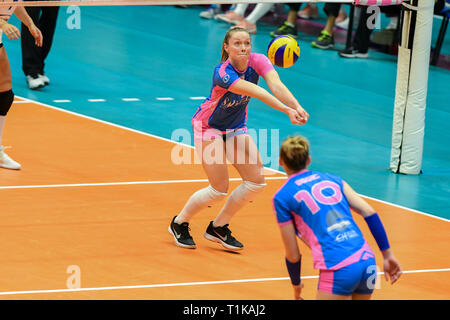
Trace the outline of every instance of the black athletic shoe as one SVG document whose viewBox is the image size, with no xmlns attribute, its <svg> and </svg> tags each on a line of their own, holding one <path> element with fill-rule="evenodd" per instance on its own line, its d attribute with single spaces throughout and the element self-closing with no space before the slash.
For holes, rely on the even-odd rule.
<svg viewBox="0 0 450 320">
<path fill-rule="evenodd" d="M 368 58 L 368 52 L 362 52 L 356 49 L 351 48 L 347 48 L 349 49 L 346 49 L 339 51 L 339 56 L 347 58 Z"/>
<path fill-rule="evenodd" d="M 286 35 L 290 36 L 294 38 L 297 38 L 298 36 L 296 28 L 296 26 L 291 26 L 286 20 L 280 27 L 270 33 L 270 36 L 274 38 L 278 36 Z"/>
<path fill-rule="evenodd" d="M 189 227 L 189 223 L 185 222 L 181 224 L 179 224 L 174 221 L 176 217 L 176 215 L 169 226 L 168 231 L 173 235 L 175 242 L 176 245 L 185 248 L 196 248 L 196 246 L 189 232 L 190 228 Z"/>
<path fill-rule="evenodd" d="M 243 244 L 238 241 L 232 236 L 227 224 L 221 227 L 213 227 L 213 221 L 211 221 L 204 235 L 205 238 L 212 241 L 220 243 L 226 248 L 232 250 L 239 250 L 243 249 Z"/>
<path fill-rule="evenodd" d="M 312 47 L 322 49 L 329 49 L 334 47 L 334 39 L 333 35 L 328 33 L 326 30 L 322 30 L 320 35 L 316 40 L 311 42 Z"/>
</svg>

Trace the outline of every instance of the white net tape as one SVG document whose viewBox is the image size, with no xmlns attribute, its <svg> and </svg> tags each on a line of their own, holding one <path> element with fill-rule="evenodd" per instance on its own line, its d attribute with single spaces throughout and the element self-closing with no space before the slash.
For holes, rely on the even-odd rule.
<svg viewBox="0 0 450 320">
<path fill-rule="evenodd" d="M 22 6 L 33 7 L 56 6 L 110 6 L 155 5 L 209 5 L 213 3 L 216 4 L 232 4 L 247 3 L 251 4 L 262 3 L 274 3 L 274 0 L 62 0 L 56 1 L 52 0 L 48 1 L 22 1 L 4 0 L 0 2 L 0 6 Z M 404 0 L 303 0 L 304 3 L 311 2 L 315 3 L 320 2 L 351 3 L 361 5 L 394 5 L 399 4 Z M 283 0 L 282 3 L 298 3 L 300 0 Z"/>
</svg>

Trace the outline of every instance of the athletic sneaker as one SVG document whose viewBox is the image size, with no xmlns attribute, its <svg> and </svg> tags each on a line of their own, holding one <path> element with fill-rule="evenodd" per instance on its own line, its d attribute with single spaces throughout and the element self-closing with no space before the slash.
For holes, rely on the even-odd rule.
<svg viewBox="0 0 450 320">
<path fill-rule="evenodd" d="M 43 80 L 37 76 L 33 76 L 29 75 L 25 77 L 27 78 L 26 79 L 29 89 L 33 90 L 37 90 L 45 86 L 45 84 Z"/>
<path fill-rule="evenodd" d="M 215 5 L 211 5 L 207 10 L 200 12 L 200 17 L 206 19 L 212 19 L 216 16 L 215 15 L 219 14 L 221 10 Z"/>
<path fill-rule="evenodd" d="M 176 215 L 169 226 L 168 231 L 173 235 L 175 242 L 175 244 L 181 247 L 186 248 L 196 248 L 196 246 L 189 232 L 190 230 L 188 221 L 181 224 L 176 223 L 175 221 Z"/>
<path fill-rule="evenodd" d="M 211 241 L 220 243 L 226 248 L 232 250 L 239 250 L 243 249 L 243 244 L 237 240 L 231 235 L 231 231 L 228 227 L 229 225 L 227 224 L 221 227 L 213 227 L 213 221 L 211 221 L 204 235 L 205 238 Z"/>
<path fill-rule="evenodd" d="M 38 74 L 38 78 L 39 78 L 43 81 L 45 85 L 49 85 L 50 83 L 50 79 L 44 74 Z"/>
<path fill-rule="evenodd" d="M 317 40 L 313 41 L 312 44 L 313 47 L 323 49 L 328 49 L 334 47 L 334 37 L 325 30 L 322 30 L 320 35 Z"/>
<path fill-rule="evenodd" d="M 241 22 L 244 18 L 236 13 L 235 11 L 231 10 L 223 14 L 218 14 L 213 18 L 216 20 L 224 22 L 235 25 Z"/>
<path fill-rule="evenodd" d="M 21 169 L 21 165 L 10 158 L 4 151 L 4 147 L 2 146 L 0 146 L 0 167 L 8 169 L 17 170 Z"/>
<path fill-rule="evenodd" d="M 368 52 L 360 52 L 359 50 L 351 48 L 347 48 L 349 49 L 346 49 L 339 51 L 339 55 L 342 57 L 351 58 L 368 58 Z"/>
<path fill-rule="evenodd" d="M 270 33 L 271 37 L 275 38 L 275 37 L 283 35 L 288 35 L 294 38 L 297 38 L 298 34 L 297 33 L 296 27 L 291 25 L 291 24 L 286 21 L 279 27 L 279 28 L 274 31 L 273 31 Z"/>
</svg>

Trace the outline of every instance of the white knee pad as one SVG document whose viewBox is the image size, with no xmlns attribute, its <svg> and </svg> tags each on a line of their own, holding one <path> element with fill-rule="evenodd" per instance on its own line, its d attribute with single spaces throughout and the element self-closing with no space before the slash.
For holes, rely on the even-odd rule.
<svg viewBox="0 0 450 320">
<path fill-rule="evenodd" d="M 264 188 L 267 184 L 266 183 L 260 184 L 244 180 L 241 186 L 243 186 L 246 190 L 246 192 L 242 192 L 242 196 L 243 200 L 250 202 L 255 198 L 258 193 L 262 192 Z"/>
<path fill-rule="evenodd" d="M 220 192 L 215 189 L 210 185 L 204 190 L 207 192 L 203 193 L 203 197 L 205 197 L 205 201 L 207 198 L 208 207 L 211 207 L 211 205 L 217 202 L 218 202 L 227 196 L 229 194 Z"/>
</svg>

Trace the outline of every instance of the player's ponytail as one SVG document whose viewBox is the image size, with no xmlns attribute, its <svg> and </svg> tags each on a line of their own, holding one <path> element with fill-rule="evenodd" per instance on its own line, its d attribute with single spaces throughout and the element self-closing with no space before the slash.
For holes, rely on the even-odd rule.
<svg viewBox="0 0 450 320">
<path fill-rule="evenodd" d="M 280 150 L 280 157 L 283 161 L 286 166 L 295 171 L 300 171 L 306 168 L 309 155 L 309 143 L 307 139 L 303 137 L 299 136 L 293 136 L 288 138 L 283 141 Z"/>
<path fill-rule="evenodd" d="M 232 35 L 236 32 L 243 31 L 249 33 L 245 28 L 234 26 L 236 27 L 231 27 L 227 32 L 225 36 L 222 44 L 221 55 L 221 62 L 223 62 L 227 60 L 228 58 L 228 54 L 224 48 L 225 44 L 229 44 L 229 40 Z"/>
</svg>

